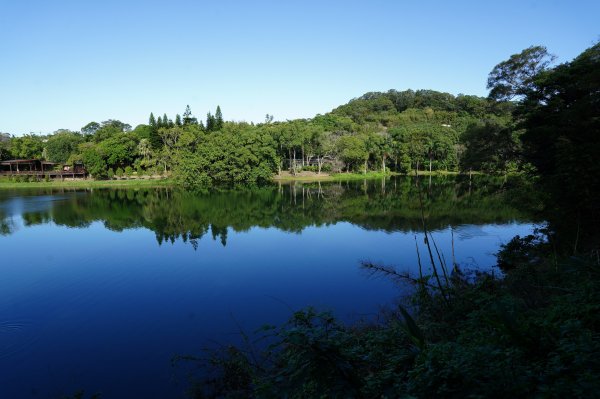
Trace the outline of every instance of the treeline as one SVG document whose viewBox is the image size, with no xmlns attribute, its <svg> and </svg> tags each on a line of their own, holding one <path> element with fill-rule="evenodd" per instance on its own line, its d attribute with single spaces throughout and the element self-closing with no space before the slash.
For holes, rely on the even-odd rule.
<svg viewBox="0 0 600 399">
<path fill-rule="evenodd" d="M 189 106 L 173 119 L 165 114 L 157 117 L 151 112 L 148 123 L 134 127 L 117 120 L 89 123 L 78 131 L 59 130 L 49 135 L 0 136 L 0 158 L 43 159 L 59 163 L 83 163 L 94 178 L 101 179 L 124 175 L 171 174 L 182 184 L 189 187 L 209 184 L 214 181 L 249 182 L 268 180 L 276 173 L 288 170 L 294 174 L 304 169 L 320 173 L 324 171 L 349 171 L 366 172 L 371 170 L 407 172 L 414 169 L 443 170 L 455 171 L 471 169 L 493 172 L 505 172 L 519 169 L 521 162 L 519 157 L 520 143 L 512 125 L 512 104 L 493 101 L 481 97 L 443 93 L 430 90 L 402 91 L 391 90 L 384 93 L 368 93 L 326 114 L 307 119 L 273 122 L 273 117 L 267 114 L 264 123 L 225 122 L 220 106 L 203 120 L 194 117 Z"/>
</svg>

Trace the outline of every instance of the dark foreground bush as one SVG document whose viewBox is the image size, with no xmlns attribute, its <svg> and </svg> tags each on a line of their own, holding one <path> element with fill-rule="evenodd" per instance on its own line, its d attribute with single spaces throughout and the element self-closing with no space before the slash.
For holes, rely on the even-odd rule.
<svg viewBox="0 0 600 399">
<path fill-rule="evenodd" d="M 228 348 L 212 354 L 210 360 L 202 363 L 207 373 L 197 380 L 191 395 L 196 398 L 286 397 L 291 398 L 429 398 L 537 397 L 548 398 L 598 397 L 600 390 L 600 266 L 597 253 L 557 260 L 547 252 L 535 249 L 531 239 L 526 237 L 521 244 L 513 240 L 506 251 L 524 246 L 523 256 L 500 254 L 512 260 L 511 269 L 502 280 L 485 274 L 470 282 L 455 272 L 443 296 L 432 289 L 420 290 L 407 305 L 412 311 L 412 316 L 401 307 L 387 317 L 385 322 L 373 325 L 346 326 L 339 323 L 328 313 L 318 313 L 312 309 L 295 313 L 288 323 L 278 328 L 266 327 L 259 337 L 272 343 L 258 354 L 250 345 L 244 348 Z"/>
</svg>

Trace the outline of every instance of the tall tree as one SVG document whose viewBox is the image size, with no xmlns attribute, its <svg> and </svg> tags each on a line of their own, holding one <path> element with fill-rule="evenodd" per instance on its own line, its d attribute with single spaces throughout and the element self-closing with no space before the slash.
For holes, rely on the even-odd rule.
<svg viewBox="0 0 600 399">
<path fill-rule="evenodd" d="M 95 134 L 98 129 L 100 129 L 101 125 L 99 123 L 95 122 L 91 122 L 81 128 L 81 133 L 85 135 L 86 136 L 91 136 Z"/>
<path fill-rule="evenodd" d="M 193 117 L 190 106 L 188 104 L 183 114 L 183 118 L 182 121 L 184 126 L 191 125 L 196 125 L 199 123 L 198 122 L 197 118 Z"/>
<path fill-rule="evenodd" d="M 174 123 L 167 117 L 166 112 L 163 116 L 162 123 L 163 121 L 163 127 L 172 127 L 170 126 Z"/>
<path fill-rule="evenodd" d="M 176 126 L 182 126 L 181 116 L 178 114 L 176 114 L 175 123 Z"/>
<path fill-rule="evenodd" d="M 0 133 L 0 160 L 4 160 L 9 158 L 11 153 L 10 150 L 10 146 L 11 138 L 10 134 L 6 133 Z"/>
<path fill-rule="evenodd" d="M 216 127 L 216 120 L 214 116 L 209 112 L 207 113 L 206 126 L 206 131 L 214 131 Z"/>
<path fill-rule="evenodd" d="M 159 117 L 157 122 L 152 112 L 149 119 L 150 132 L 149 135 L 149 140 L 151 148 L 156 149 L 160 148 L 162 142 L 160 137 L 158 133 L 158 129 L 162 126 L 162 119 Z"/>
<path fill-rule="evenodd" d="M 520 105 L 520 112 L 524 117 L 524 126 L 526 131 L 523 136 L 526 157 L 537 168 L 546 189 L 551 195 L 551 200 L 548 205 L 556 219 L 554 224 L 566 228 L 573 226 L 577 231 L 573 233 L 576 251 L 578 239 L 580 245 L 593 243 L 600 235 L 600 164 L 597 159 L 600 152 L 600 42 L 585 51 L 573 60 L 537 75 L 533 81 L 537 90 L 530 92 Z"/>
<path fill-rule="evenodd" d="M 141 139 L 138 144 L 137 147 L 137 151 L 140 156 L 142 156 L 143 160 L 146 161 L 150 158 L 151 154 L 151 148 L 150 141 L 147 139 Z"/>
<path fill-rule="evenodd" d="M 554 61 L 556 57 L 548 53 L 546 47 L 542 46 L 532 46 L 519 53 L 513 55 L 507 60 L 495 66 L 489 75 L 487 83 L 487 88 L 491 90 L 489 94 L 489 98 L 500 101 L 509 101 L 515 99 L 520 99 L 533 93 L 537 90 L 535 81 L 537 76 L 549 66 Z"/>
<path fill-rule="evenodd" d="M 215 130 L 221 130 L 223 126 L 224 121 L 223 120 L 222 112 L 220 106 L 217 106 L 215 114 Z"/>
</svg>

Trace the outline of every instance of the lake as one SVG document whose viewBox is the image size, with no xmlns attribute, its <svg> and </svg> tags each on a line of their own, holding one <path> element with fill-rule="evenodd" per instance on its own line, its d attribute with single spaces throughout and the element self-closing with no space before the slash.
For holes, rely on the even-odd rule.
<svg viewBox="0 0 600 399">
<path fill-rule="evenodd" d="M 0 190 L 0 398 L 59 398 L 83 390 L 89 394 L 100 392 L 103 398 L 181 398 L 188 384 L 185 367 L 171 365 L 176 355 L 202 355 L 203 348 L 241 342 L 240 330 L 250 334 L 263 325 L 285 322 L 292 312 L 308 306 L 331 311 L 343 321 L 374 320 L 381 307 L 392 306 L 398 296 L 409 293 L 409 287 L 399 287 L 386 278 L 375 278 L 361 267 L 361 261 L 372 261 L 416 274 L 417 266 L 416 242 L 424 255 L 420 200 L 413 178 L 345 182 L 280 184 L 260 188 L 222 189 L 204 193 L 189 193 L 169 188 L 60 190 L 56 189 Z M 440 177 L 421 181 L 426 222 L 447 262 L 451 263 L 453 236 L 456 261 L 463 270 L 496 272 L 494 253 L 514 236 L 529 234 L 536 226 L 533 218 L 515 207 L 502 181 L 476 175 L 471 182 L 468 178 Z"/>
</svg>

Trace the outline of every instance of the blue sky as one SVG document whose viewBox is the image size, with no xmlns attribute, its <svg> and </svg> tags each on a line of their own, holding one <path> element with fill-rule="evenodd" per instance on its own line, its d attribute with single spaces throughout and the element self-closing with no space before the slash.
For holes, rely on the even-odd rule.
<svg viewBox="0 0 600 399">
<path fill-rule="evenodd" d="M 47 133 L 63 128 L 77 130 L 89 122 L 113 118 L 135 125 L 146 122 L 151 111 L 157 115 L 183 113 L 187 103 L 199 119 L 220 105 L 226 120 L 263 121 L 266 113 L 274 115 L 276 120 L 310 117 L 325 112 L 368 91 L 385 91 L 389 89 L 431 89 L 453 93 L 486 95 L 486 77 L 493 66 L 530 45 L 543 44 L 563 62 L 568 61 L 600 39 L 600 1 L 535 0 L 507 1 L 226 1 L 129 1 L 125 0 L 55 1 L 0 0 L 0 131 L 19 135 L 30 132 Z"/>
</svg>

